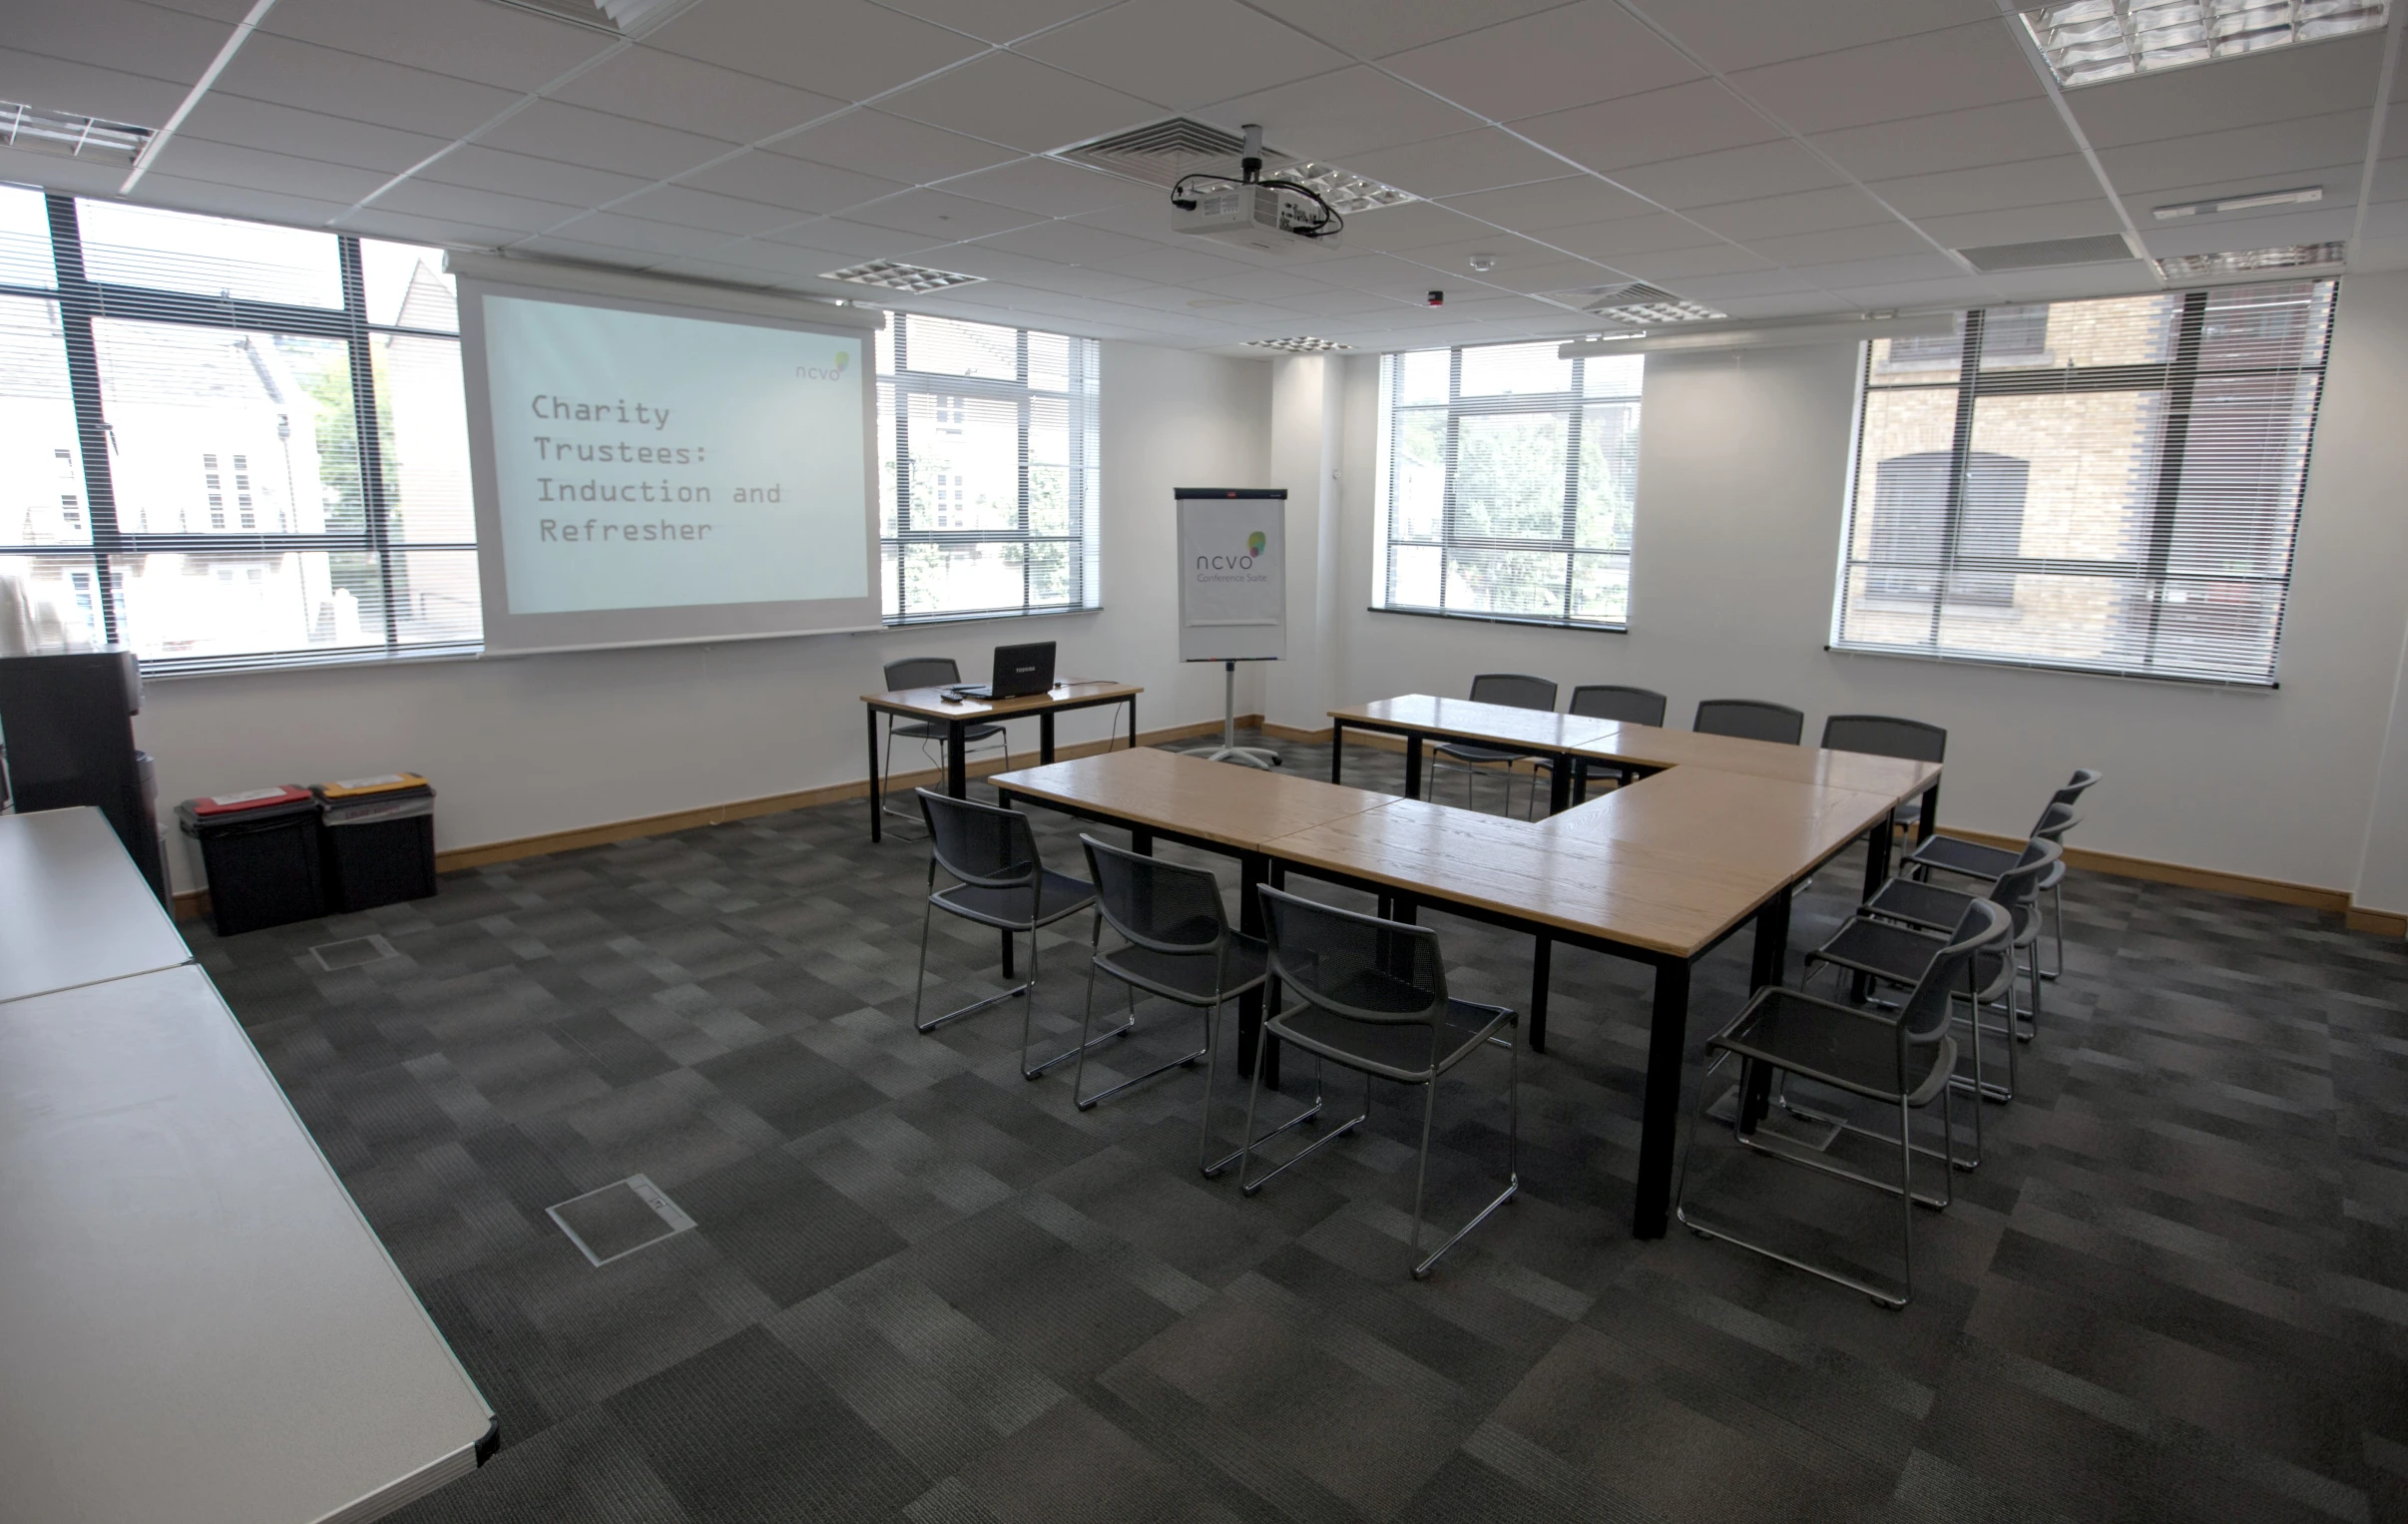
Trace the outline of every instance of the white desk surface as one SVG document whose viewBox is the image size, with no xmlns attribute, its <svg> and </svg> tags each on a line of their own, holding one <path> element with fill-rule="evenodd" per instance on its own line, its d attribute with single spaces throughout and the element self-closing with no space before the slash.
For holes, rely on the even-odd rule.
<svg viewBox="0 0 2408 1524">
<path fill-rule="evenodd" d="M 191 960 L 190 950 L 98 807 L 84 807 L 0 816 L 0 1002 L 103 980 L 179 966 Z"/>
<path fill-rule="evenodd" d="M 492 1416 L 202 970 L 184 966 L 0 1003 L 0 1497 L 5 1524 L 304 1524 L 372 1519 L 470 1469 Z"/>
</svg>

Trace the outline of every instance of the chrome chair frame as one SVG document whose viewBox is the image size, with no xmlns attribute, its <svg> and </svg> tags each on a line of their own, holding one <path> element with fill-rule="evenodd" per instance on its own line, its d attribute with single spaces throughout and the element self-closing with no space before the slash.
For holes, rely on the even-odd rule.
<svg viewBox="0 0 2408 1524">
<path fill-rule="evenodd" d="M 1466 778 L 1466 809 L 1475 807 L 1474 780 L 1480 772 L 1501 762 L 1505 768 L 1505 813 L 1510 815 L 1515 763 L 1530 759 L 1531 754 L 1516 749 L 1485 746 L 1466 742 L 1440 742 L 1432 748 L 1430 759 L 1430 796 L 1436 801 L 1439 770 L 1446 768 L 1463 771 Z M 1554 681 L 1526 674 L 1485 673 L 1474 677 L 1468 696 L 1471 702 L 1486 703 L 1552 713 L 1558 686 Z M 1536 815 L 1536 774 L 1534 770 L 1527 814 Z M 1546 704 L 1527 702 L 1536 697 L 1536 688 L 1546 689 Z M 1495 697 L 1502 690 L 1518 690 L 1523 698 Z M 1491 697 L 1483 697 L 1484 686 Z"/>
<path fill-rule="evenodd" d="M 902 722 L 892 713 L 885 715 L 884 758 L 879 776 L 879 809 L 890 819 L 919 823 L 919 814 L 889 805 L 893 746 L 897 736 L 921 742 L 925 758 L 929 742 L 944 742 L 946 730 L 932 721 Z M 886 664 L 881 672 L 888 691 L 949 686 L 961 682 L 958 665 L 952 658 L 922 657 L 903 659 Z M 965 733 L 965 752 L 992 739 L 1001 747 L 1007 770 L 1011 756 L 1007 729 L 1001 723 L 970 726 Z M 915 839 L 907 831 L 895 831 L 900 839 Z M 932 765 L 942 768 L 944 761 L 936 758 Z"/>
</svg>

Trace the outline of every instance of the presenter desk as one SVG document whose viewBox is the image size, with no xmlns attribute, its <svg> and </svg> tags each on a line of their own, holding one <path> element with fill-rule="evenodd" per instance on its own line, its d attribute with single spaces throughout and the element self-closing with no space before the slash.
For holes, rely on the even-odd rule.
<svg viewBox="0 0 2408 1524">
<path fill-rule="evenodd" d="M 193 954 L 97 806 L 0 815 L 0 1003 L 67 987 L 174 967 L 191 961 Z"/>
<path fill-rule="evenodd" d="M 945 792 L 957 798 L 967 795 L 967 731 L 974 726 L 1033 716 L 1040 720 L 1040 763 L 1055 762 L 1055 717 L 1063 712 L 1126 704 L 1129 718 L 1130 748 L 1136 747 L 1138 697 L 1143 687 L 1109 682 L 1060 682 L 1046 694 L 996 701 L 977 699 L 948 701 L 945 688 L 925 688 L 862 696 L 867 718 L 870 833 L 873 843 L 882 839 L 879 716 L 888 715 L 941 725 L 945 730 Z"/>
</svg>

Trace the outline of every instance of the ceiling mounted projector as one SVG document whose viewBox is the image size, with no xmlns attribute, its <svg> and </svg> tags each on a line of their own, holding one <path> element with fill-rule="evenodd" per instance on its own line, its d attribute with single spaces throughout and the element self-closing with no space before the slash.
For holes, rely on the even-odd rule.
<svg viewBox="0 0 2408 1524">
<path fill-rule="evenodd" d="M 1337 248 L 1344 219 L 1320 192 L 1300 182 L 1281 178 L 1262 179 L 1262 128 L 1249 123 L 1243 127 L 1243 146 L 1238 177 L 1199 173 L 1185 176 L 1172 188 L 1173 231 L 1229 242 L 1263 252 L 1288 253 L 1308 247 Z"/>
</svg>

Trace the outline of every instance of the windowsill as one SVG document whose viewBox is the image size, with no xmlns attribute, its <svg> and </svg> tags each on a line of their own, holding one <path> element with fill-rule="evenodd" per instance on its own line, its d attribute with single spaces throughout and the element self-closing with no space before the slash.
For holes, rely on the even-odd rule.
<svg viewBox="0 0 2408 1524">
<path fill-rule="evenodd" d="M 1628 634 L 1628 624 L 1611 624 L 1512 616 L 1373 606 L 1368 606 L 1367 612 L 1423 618 L 1608 634 Z"/>
<path fill-rule="evenodd" d="M 142 662 L 142 677 L 145 684 L 240 676 L 298 673 L 325 670 L 355 672 L 364 668 L 401 667 L 478 661 L 484 659 L 484 648 L 480 645 L 452 646 L 415 651 L 331 654 L 321 658 L 248 662 L 234 658 L 220 662 L 203 659 L 172 659 L 169 665 Z"/>
<path fill-rule="evenodd" d="M 1942 665 L 1972 666 L 2023 671 L 2058 676 L 2147 683 L 2256 695 L 2269 695 L 2281 689 L 2278 679 L 2211 678 L 2121 670 L 2007 657 L 1933 653 L 1831 643 L 1825 646 L 1826 653 L 1849 657 L 1881 658 Z"/>
<path fill-rule="evenodd" d="M 1048 619 L 1098 614 L 1103 611 L 1103 605 L 1099 604 L 1083 608 L 925 615 L 900 619 L 882 618 L 882 625 L 885 630 L 903 630 L 936 626 L 951 626 L 990 622 Z"/>
</svg>

